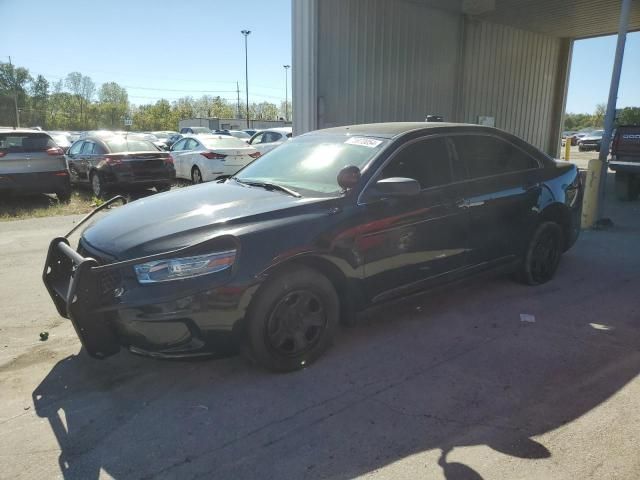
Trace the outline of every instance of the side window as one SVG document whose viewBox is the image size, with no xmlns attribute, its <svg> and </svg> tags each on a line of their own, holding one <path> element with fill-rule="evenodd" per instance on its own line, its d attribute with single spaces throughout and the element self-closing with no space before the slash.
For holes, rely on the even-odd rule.
<svg viewBox="0 0 640 480">
<path fill-rule="evenodd" d="M 256 144 L 263 143 L 262 139 L 264 138 L 265 134 L 263 133 L 258 133 L 250 142 L 251 145 Z"/>
<path fill-rule="evenodd" d="M 452 175 L 448 148 L 445 138 L 435 138 L 415 142 L 402 149 L 383 170 L 380 178 L 402 177 L 416 179 L 420 184 L 422 189 L 448 184 L 452 182 Z"/>
<path fill-rule="evenodd" d="M 480 135 L 463 135 L 452 137 L 459 159 L 465 163 L 470 178 L 477 178 L 521 171 L 539 167 L 538 163 L 535 159 L 508 142 L 495 137 Z"/>
<path fill-rule="evenodd" d="M 94 143 L 90 141 L 85 141 L 81 151 L 81 155 L 82 153 L 84 155 L 93 154 L 94 147 Z"/>
<path fill-rule="evenodd" d="M 282 137 L 282 135 L 276 132 L 266 132 L 263 139 L 262 143 L 272 143 L 280 141 Z"/>
<path fill-rule="evenodd" d="M 78 141 L 71 146 L 68 152 L 71 155 L 75 155 L 79 154 L 84 143 L 83 141 Z"/>
<path fill-rule="evenodd" d="M 187 150 L 192 150 L 198 147 L 199 145 L 197 141 L 194 139 L 190 138 L 188 139 L 187 140 L 184 149 Z"/>
<path fill-rule="evenodd" d="M 97 143 L 94 144 L 93 153 L 99 155 L 104 155 L 108 153 L 105 148 L 101 145 Z"/>
<path fill-rule="evenodd" d="M 184 150 L 185 142 L 186 144 L 186 139 L 181 139 L 173 145 L 172 150 L 173 151 L 179 151 Z"/>
</svg>

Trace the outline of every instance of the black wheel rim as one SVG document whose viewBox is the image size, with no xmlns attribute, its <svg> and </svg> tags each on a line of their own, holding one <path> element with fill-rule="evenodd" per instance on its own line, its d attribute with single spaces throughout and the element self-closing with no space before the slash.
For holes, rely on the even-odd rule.
<svg viewBox="0 0 640 480">
<path fill-rule="evenodd" d="M 539 283 L 545 282 L 551 279 L 556 269 L 560 253 L 557 236 L 552 232 L 545 232 L 539 238 L 532 252 L 531 261 L 531 273 L 533 280 Z"/>
<path fill-rule="evenodd" d="M 268 319 L 266 334 L 269 345 L 273 350 L 282 355 L 293 357 L 303 354 L 311 349 L 317 344 L 326 328 L 326 312 L 320 297 L 310 290 L 296 290 L 285 295 L 277 302 Z"/>
</svg>

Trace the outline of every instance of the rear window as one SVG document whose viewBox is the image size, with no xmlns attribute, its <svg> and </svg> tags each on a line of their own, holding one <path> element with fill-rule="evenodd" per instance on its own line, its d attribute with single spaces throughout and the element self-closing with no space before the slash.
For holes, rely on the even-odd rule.
<svg viewBox="0 0 640 480">
<path fill-rule="evenodd" d="M 120 137 L 121 138 L 111 138 L 105 141 L 112 153 L 133 152 L 137 152 L 158 151 L 158 148 L 152 143 L 146 140 Z"/>
<path fill-rule="evenodd" d="M 224 138 L 200 138 L 200 140 L 206 147 L 210 149 L 221 148 L 245 148 L 248 146 L 247 143 L 241 140 L 234 137 L 226 137 Z"/>
<path fill-rule="evenodd" d="M 29 153 L 46 151 L 48 149 L 56 146 L 55 142 L 46 134 L 42 133 L 18 133 L 11 132 L 7 133 L 0 133 L 0 150 L 6 153 Z"/>
</svg>

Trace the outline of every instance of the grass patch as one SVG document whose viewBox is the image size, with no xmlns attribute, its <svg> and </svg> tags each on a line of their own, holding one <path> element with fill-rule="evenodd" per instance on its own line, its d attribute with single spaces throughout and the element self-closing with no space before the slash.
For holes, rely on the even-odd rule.
<svg viewBox="0 0 640 480">
<path fill-rule="evenodd" d="M 0 197 L 0 221 L 7 221 L 31 218 L 38 218 L 54 216 L 81 214 L 85 214 L 91 211 L 95 206 L 95 200 L 89 192 L 80 190 L 81 191 L 74 191 L 69 203 L 60 203 L 55 195 L 10 196 L 4 196 Z"/>
</svg>

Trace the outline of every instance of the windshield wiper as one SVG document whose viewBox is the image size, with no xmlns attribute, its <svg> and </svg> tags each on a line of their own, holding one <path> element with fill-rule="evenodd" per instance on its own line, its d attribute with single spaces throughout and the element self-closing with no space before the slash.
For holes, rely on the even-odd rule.
<svg viewBox="0 0 640 480">
<path fill-rule="evenodd" d="M 250 186 L 260 187 L 270 191 L 278 190 L 297 198 L 301 198 L 303 196 L 301 194 L 294 190 L 284 186 L 272 183 L 266 182 L 247 180 L 241 180 L 235 177 L 232 177 L 234 181 L 238 182 L 238 183 Z"/>
</svg>

